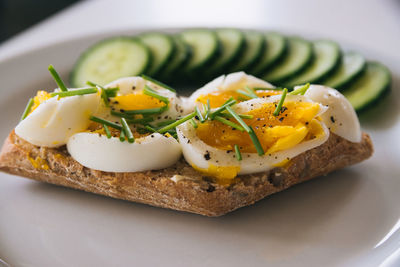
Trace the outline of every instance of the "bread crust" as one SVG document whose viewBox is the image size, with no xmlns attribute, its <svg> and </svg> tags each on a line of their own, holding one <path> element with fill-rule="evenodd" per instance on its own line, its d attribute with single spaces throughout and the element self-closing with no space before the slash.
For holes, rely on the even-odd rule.
<svg viewBox="0 0 400 267">
<path fill-rule="evenodd" d="M 82 190 L 115 198 L 138 202 L 160 207 L 195 213 L 207 216 L 220 216 L 244 206 L 252 204 L 265 197 L 294 185 L 362 161 L 370 157 L 373 152 L 373 147 L 370 137 L 364 132 L 360 143 L 352 143 L 332 133 L 327 141 L 322 145 L 301 154 L 292 159 L 286 166 L 275 168 L 267 172 L 240 176 L 236 178 L 234 183 L 228 186 L 218 184 L 194 170 L 182 159 L 173 166 L 161 170 L 130 173 L 115 173 L 98 171 L 84 167 L 73 159 L 66 150 L 65 146 L 60 148 L 48 148 L 35 146 L 19 138 L 13 130 L 6 139 L 0 154 L 0 170 L 7 173 L 18 175 L 40 181 Z M 31 161 L 36 159 L 40 159 L 47 164 L 48 168 L 34 167 Z M 186 178 L 176 182 L 170 179 L 175 175 Z"/>
</svg>

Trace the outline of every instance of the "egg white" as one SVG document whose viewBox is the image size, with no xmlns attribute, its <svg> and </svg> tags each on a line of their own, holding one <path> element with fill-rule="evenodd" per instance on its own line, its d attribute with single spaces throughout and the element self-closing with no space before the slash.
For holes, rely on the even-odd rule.
<svg viewBox="0 0 400 267">
<path fill-rule="evenodd" d="M 82 165 L 86 167 L 98 170 L 112 172 L 136 172 L 148 170 L 156 170 L 168 167 L 178 161 L 181 155 L 181 147 L 175 138 L 166 136 L 156 133 L 135 140 L 135 143 L 121 142 L 119 138 L 111 137 L 109 140 L 106 136 L 87 132 L 74 134 L 68 141 L 67 149 L 71 156 Z"/>
<path fill-rule="evenodd" d="M 320 85 L 311 85 L 305 94 L 309 98 L 326 106 L 327 110 L 320 116 L 330 131 L 350 141 L 356 143 L 362 141 L 362 136 L 360 124 L 356 112 L 348 100 L 338 91 L 332 88 Z"/>
<path fill-rule="evenodd" d="M 37 108 L 16 126 L 15 131 L 17 135 L 30 143 L 38 146 L 55 147 L 65 145 L 69 137 L 78 132 L 85 131 L 90 123 L 89 116 L 98 111 L 97 110 L 101 99 L 99 93 L 91 94 L 59 98 L 56 96 L 49 99 L 40 104 Z"/>
<path fill-rule="evenodd" d="M 242 160 L 238 161 L 235 157 L 235 152 L 228 153 L 224 150 L 218 149 L 206 144 L 196 135 L 196 130 L 191 123 L 187 122 L 177 126 L 177 133 L 179 141 L 182 147 L 183 154 L 187 162 L 193 166 L 206 170 L 212 166 L 240 167 L 239 175 L 266 171 L 272 169 L 275 165 L 292 158 L 306 151 L 321 145 L 329 138 L 329 130 L 322 121 L 321 124 L 323 130 L 323 134 L 311 140 L 301 142 L 289 149 L 261 156 L 256 153 L 242 153 Z M 281 97 L 279 94 L 265 99 L 261 98 L 254 99 L 240 103 L 234 106 L 234 110 L 239 113 L 243 113 L 260 107 L 266 103 L 277 102 Z M 288 95 L 286 101 L 293 101 L 314 102 L 306 96 L 297 95 Z M 322 114 L 326 111 L 325 107 L 320 104 L 320 110 L 316 117 Z M 209 154 L 208 160 L 204 157 Z"/>
</svg>

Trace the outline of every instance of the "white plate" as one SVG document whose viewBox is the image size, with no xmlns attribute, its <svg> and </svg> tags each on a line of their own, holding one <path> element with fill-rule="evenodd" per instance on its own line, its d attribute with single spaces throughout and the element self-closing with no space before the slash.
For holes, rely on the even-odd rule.
<svg viewBox="0 0 400 267">
<path fill-rule="evenodd" d="M 392 69 L 394 78 L 393 93 L 382 104 L 361 117 L 364 129 L 371 134 L 376 151 L 372 158 L 358 165 L 338 171 L 327 176 L 297 186 L 267 198 L 250 207 L 243 208 L 220 218 L 210 218 L 122 201 L 24 179 L 0 173 L 0 257 L 14 266 L 242 266 L 371 266 L 400 264 L 400 204 L 400 103 L 399 62 L 367 53 L 368 56 L 382 61 Z M 0 121 L 1 125 L 0 136 L 2 140 L 17 123 L 28 98 L 39 89 L 53 89 L 55 85 L 47 71 L 47 66 L 51 63 L 66 77 L 78 55 L 84 48 L 105 36 L 97 35 L 78 40 L 72 40 L 27 53 L 0 63 Z"/>
</svg>

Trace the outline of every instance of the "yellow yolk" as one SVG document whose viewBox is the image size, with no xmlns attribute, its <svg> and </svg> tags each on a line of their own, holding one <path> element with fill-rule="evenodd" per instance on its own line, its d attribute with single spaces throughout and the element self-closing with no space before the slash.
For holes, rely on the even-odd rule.
<svg viewBox="0 0 400 267">
<path fill-rule="evenodd" d="M 196 101 L 201 103 L 206 104 L 208 98 L 210 101 L 210 106 L 211 108 L 215 108 L 219 107 L 225 103 L 228 99 L 232 97 L 239 102 L 245 101 L 250 99 L 250 98 L 244 95 L 239 93 L 236 91 L 218 91 L 205 95 L 201 95 Z M 275 90 L 259 90 L 255 93 L 260 97 L 268 97 L 272 95 L 276 95 L 281 94 L 281 91 Z"/>
<path fill-rule="evenodd" d="M 256 134 L 263 148 L 266 153 L 271 153 L 288 149 L 296 145 L 305 140 L 313 139 L 323 133 L 323 129 L 318 120 L 314 119 L 320 108 L 318 104 L 306 102 L 297 102 L 289 101 L 284 103 L 281 113 L 277 116 L 272 116 L 275 109 L 275 103 L 266 103 L 260 108 L 252 110 L 245 114 L 253 115 L 253 119 L 245 119 L 246 124 L 252 127 Z M 202 124 L 198 124 L 197 135 L 202 141 L 211 146 L 219 149 L 228 150 L 233 150 L 236 143 L 242 152 L 247 153 L 257 153 L 256 149 L 247 132 L 242 132 L 218 121 L 212 121 L 208 121 Z M 229 120 L 236 122 L 233 118 Z"/>
<path fill-rule="evenodd" d="M 146 95 L 141 92 L 137 92 L 139 93 L 135 93 L 124 95 L 116 96 L 114 99 L 114 103 L 117 104 L 120 109 L 131 110 L 148 109 L 161 107 L 165 105 L 163 102 L 151 96 Z"/>
<path fill-rule="evenodd" d="M 42 103 L 47 100 L 51 98 L 50 94 L 45 91 L 38 91 L 35 97 L 34 98 L 34 103 L 30 111 L 30 114 L 34 110 Z"/>
<path fill-rule="evenodd" d="M 27 157 L 33 167 L 36 169 L 48 170 L 49 168 L 49 167 L 46 160 L 38 156 L 36 158 L 32 158 L 29 154 L 30 153 L 27 153 Z"/>
<path fill-rule="evenodd" d="M 217 179 L 228 180 L 232 179 L 236 177 L 240 170 L 240 166 L 218 166 L 211 164 L 210 164 L 208 169 L 204 169 L 200 168 L 195 165 L 192 165 L 193 168 L 198 171 L 207 175 L 217 178 Z"/>
</svg>

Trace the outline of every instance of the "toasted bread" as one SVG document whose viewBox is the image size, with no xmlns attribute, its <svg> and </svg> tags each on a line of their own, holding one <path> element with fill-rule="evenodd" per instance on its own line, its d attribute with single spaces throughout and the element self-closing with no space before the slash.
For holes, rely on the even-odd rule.
<svg viewBox="0 0 400 267">
<path fill-rule="evenodd" d="M 19 138 L 13 130 L 4 143 L 0 156 L 0 170 L 9 173 L 45 182 L 121 199 L 208 216 L 219 216 L 244 206 L 250 205 L 267 196 L 297 184 L 359 162 L 371 156 L 373 152 L 373 147 L 369 136 L 364 132 L 361 143 L 352 143 L 332 133 L 327 141 L 322 145 L 298 155 L 283 167 L 278 167 L 266 172 L 240 176 L 229 186 L 219 184 L 197 172 L 182 159 L 174 165 L 166 169 L 150 171 L 129 173 L 120 173 L 104 172 L 86 168 L 74 160 L 67 152 L 65 146 L 60 148 L 48 148 L 35 146 Z"/>
</svg>

